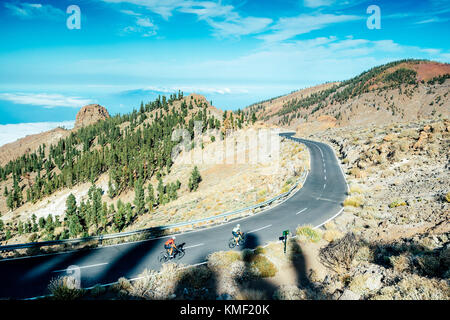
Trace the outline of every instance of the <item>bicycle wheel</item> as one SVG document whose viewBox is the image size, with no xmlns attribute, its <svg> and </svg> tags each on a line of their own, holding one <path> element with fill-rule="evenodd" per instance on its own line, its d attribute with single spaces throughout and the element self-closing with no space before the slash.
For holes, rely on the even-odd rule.
<svg viewBox="0 0 450 320">
<path fill-rule="evenodd" d="M 229 248 L 233 249 L 236 245 L 236 240 L 235 242 L 234 238 L 231 238 L 229 241 Z"/>
<path fill-rule="evenodd" d="M 163 263 L 168 261 L 168 257 L 166 253 L 167 252 L 162 251 L 159 255 L 158 260 L 159 262 Z"/>
</svg>

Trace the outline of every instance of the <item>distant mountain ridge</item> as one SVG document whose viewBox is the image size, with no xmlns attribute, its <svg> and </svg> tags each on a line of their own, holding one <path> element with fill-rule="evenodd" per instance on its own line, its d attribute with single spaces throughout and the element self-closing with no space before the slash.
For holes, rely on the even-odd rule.
<svg viewBox="0 0 450 320">
<path fill-rule="evenodd" d="M 243 111 L 249 114 L 255 113 L 258 120 L 291 128 L 303 127 L 306 131 L 313 127 L 320 131 L 327 127 L 339 126 L 373 124 L 383 124 L 392 122 L 405 121 L 438 116 L 448 117 L 450 112 L 448 94 L 450 83 L 450 64 L 424 60 L 401 60 L 373 68 L 347 81 L 329 83 L 301 90 L 257 104 L 250 106 Z"/>
</svg>

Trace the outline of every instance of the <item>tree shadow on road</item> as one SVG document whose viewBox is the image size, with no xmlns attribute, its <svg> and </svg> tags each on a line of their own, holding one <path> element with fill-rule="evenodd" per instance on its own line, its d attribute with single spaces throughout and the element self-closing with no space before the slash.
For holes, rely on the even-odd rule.
<svg viewBox="0 0 450 320">
<path fill-rule="evenodd" d="M 98 279 L 98 283 L 102 284 L 114 282 L 123 277 L 131 278 L 136 276 L 147 268 L 151 269 L 151 265 L 158 264 L 157 255 L 153 252 L 159 249 L 164 250 L 163 246 L 164 238 L 159 238 L 165 235 L 164 230 L 160 228 L 154 228 L 149 232 L 147 236 L 149 240 L 134 242 L 110 248 L 117 251 L 113 256 L 109 263 Z M 132 271 L 125 272 L 125 270 L 130 270 L 128 266 L 136 266 Z"/>
</svg>

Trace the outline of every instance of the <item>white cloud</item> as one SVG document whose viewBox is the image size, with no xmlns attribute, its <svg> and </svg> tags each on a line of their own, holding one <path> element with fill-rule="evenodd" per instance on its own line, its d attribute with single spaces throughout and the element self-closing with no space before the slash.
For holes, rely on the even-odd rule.
<svg viewBox="0 0 450 320">
<path fill-rule="evenodd" d="M 227 37 L 231 36 L 238 37 L 243 35 L 256 34 L 261 32 L 265 30 L 268 25 L 272 23 L 272 19 L 266 18 L 262 18 L 249 17 L 245 18 L 240 18 L 236 20 L 217 22 L 211 19 L 207 19 L 208 24 L 215 30 L 215 35 L 221 37 Z"/>
<path fill-rule="evenodd" d="M 44 122 L 28 123 L 12 124 L 0 125 L 0 146 L 1 146 L 7 143 L 13 142 L 28 135 L 35 134 L 47 131 L 59 127 L 63 127 L 67 129 L 70 129 L 74 127 L 74 121 L 64 121 L 60 122 Z"/>
<path fill-rule="evenodd" d="M 139 6 L 144 7 L 149 10 L 156 13 L 162 17 L 167 20 L 168 18 L 172 16 L 172 12 L 181 5 L 182 1 L 176 0 L 102 0 L 100 1 L 111 3 L 127 3 Z M 191 2 L 190 0 L 186 2 Z"/>
<path fill-rule="evenodd" d="M 336 1 L 334 0 L 304 0 L 303 2 L 306 7 L 314 8 L 324 6 L 328 6 L 334 3 Z"/>
<path fill-rule="evenodd" d="M 412 57 L 444 61 L 449 61 L 446 55 L 449 51 L 443 51 L 439 54 L 433 55 L 434 51 L 423 51 L 420 47 L 403 45 L 391 40 L 374 40 L 359 38 L 331 37 L 320 37 L 307 40 L 292 40 L 288 42 L 267 43 L 263 46 L 249 53 L 229 58 L 214 58 L 193 60 L 189 57 L 180 57 L 175 65 L 171 59 L 161 60 L 154 60 L 139 56 L 132 56 L 128 59 L 119 60 L 114 63 L 101 63 L 94 61 L 74 65 L 76 69 L 88 70 L 90 74 L 109 74 L 125 76 L 130 79 L 139 79 L 133 87 L 144 87 L 143 83 L 157 83 L 157 78 L 148 75 L 165 74 L 165 83 L 182 84 L 178 79 L 189 79 L 190 83 L 203 84 L 203 88 L 216 88 L 226 93 L 225 88 L 233 89 L 233 85 L 248 88 L 249 84 L 270 83 L 274 84 L 312 81 L 316 83 L 341 79 L 347 79 L 374 66 L 390 61 Z M 199 88 L 193 88 L 185 91 L 194 91 Z M 173 85 L 176 90 L 180 87 Z M 147 79 L 142 83 L 140 79 Z"/>
<path fill-rule="evenodd" d="M 277 42 L 287 40 L 299 35 L 308 33 L 314 30 L 318 30 L 326 27 L 332 24 L 358 20 L 363 18 L 358 16 L 352 15 L 317 14 L 307 15 L 309 14 L 302 14 L 298 16 L 286 18 L 280 18 L 275 25 L 270 28 L 272 32 L 264 35 L 259 36 L 257 37 L 268 42 Z"/>
<path fill-rule="evenodd" d="M 50 5 L 46 5 L 29 3 L 5 3 L 4 6 L 14 15 L 19 17 L 23 19 L 32 19 L 36 18 L 53 20 L 57 20 L 64 19 L 65 14 L 62 10 L 57 8 Z"/>
<path fill-rule="evenodd" d="M 259 33 L 266 29 L 269 24 L 272 23 L 272 19 L 268 18 L 248 17 L 241 17 L 232 5 L 225 5 L 220 2 L 208 1 L 191 1 L 167 0 L 163 1 L 159 0 L 101 0 L 110 3 L 126 3 L 140 6 L 145 8 L 150 11 L 159 15 L 164 19 L 167 20 L 172 16 L 174 11 L 196 15 L 198 19 L 204 21 L 211 26 L 214 31 L 214 35 L 220 37 L 238 37 L 244 35 Z M 142 14 L 129 10 L 120 10 L 129 15 L 140 15 Z M 135 27 L 132 31 L 136 31 Z"/>
<path fill-rule="evenodd" d="M 62 107 L 66 107 L 79 108 L 85 105 L 90 104 L 95 102 L 94 100 L 77 97 L 69 97 L 58 94 L 34 93 L 0 93 L 0 100 L 10 101 L 17 104 L 33 105 L 38 106 L 42 106 L 46 108 Z"/>
<path fill-rule="evenodd" d="M 184 92 L 206 94 L 219 94 L 223 95 L 228 94 L 249 93 L 247 89 L 239 87 L 238 88 L 222 87 L 216 87 L 194 86 L 188 86 L 179 85 L 175 86 L 168 87 L 152 86 L 147 86 L 142 90 L 149 90 L 159 92 L 168 93 L 172 93 L 176 92 L 180 90 Z"/>
<path fill-rule="evenodd" d="M 141 14 L 133 11 L 131 10 L 120 10 L 121 12 L 126 14 L 128 15 L 137 16 L 141 16 Z"/>
<path fill-rule="evenodd" d="M 421 51 L 430 55 L 436 55 L 440 54 L 441 50 L 439 49 L 427 48 L 423 48 L 425 49 L 421 49 Z"/>
<path fill-rule="evenodd" d="M 420 24 L 437 23 L 446 22 L 450 20 L 449 18 L 445 18 L 433 17 L 428 19 L 427 19 L 416 22 L 414 23 L 416 24 Z"/>
<path fill-rule="evenodd" d="M 149 18 L 138 18 L 136 22 L 137 24 L 138 25 L 143 27 L 147 27 L 154 28 L 155 26 L 150 20 Z"/>
</svg>

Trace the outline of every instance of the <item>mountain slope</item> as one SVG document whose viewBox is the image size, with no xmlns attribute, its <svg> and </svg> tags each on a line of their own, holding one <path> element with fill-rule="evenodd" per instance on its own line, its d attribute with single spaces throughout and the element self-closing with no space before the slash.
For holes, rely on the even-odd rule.
<svg viewBox="0 0 450 320">
<path fill-rule="evenodd" d="M 373 68 L 347 81 L 331 83 L 302 90 L 248 107 L 244 112 L 251 113 L 255 112 L 257 119 L 295 129 L 299 128 L 306 131 L 313 130 L 321 130 L 328 127 L 354 125 L 381 124 L 442 116 L 447 118 L 450 114 L 448 94 L 450 83 L 450 64 L 421 60 L 401 60 Z"/>
</svg>

